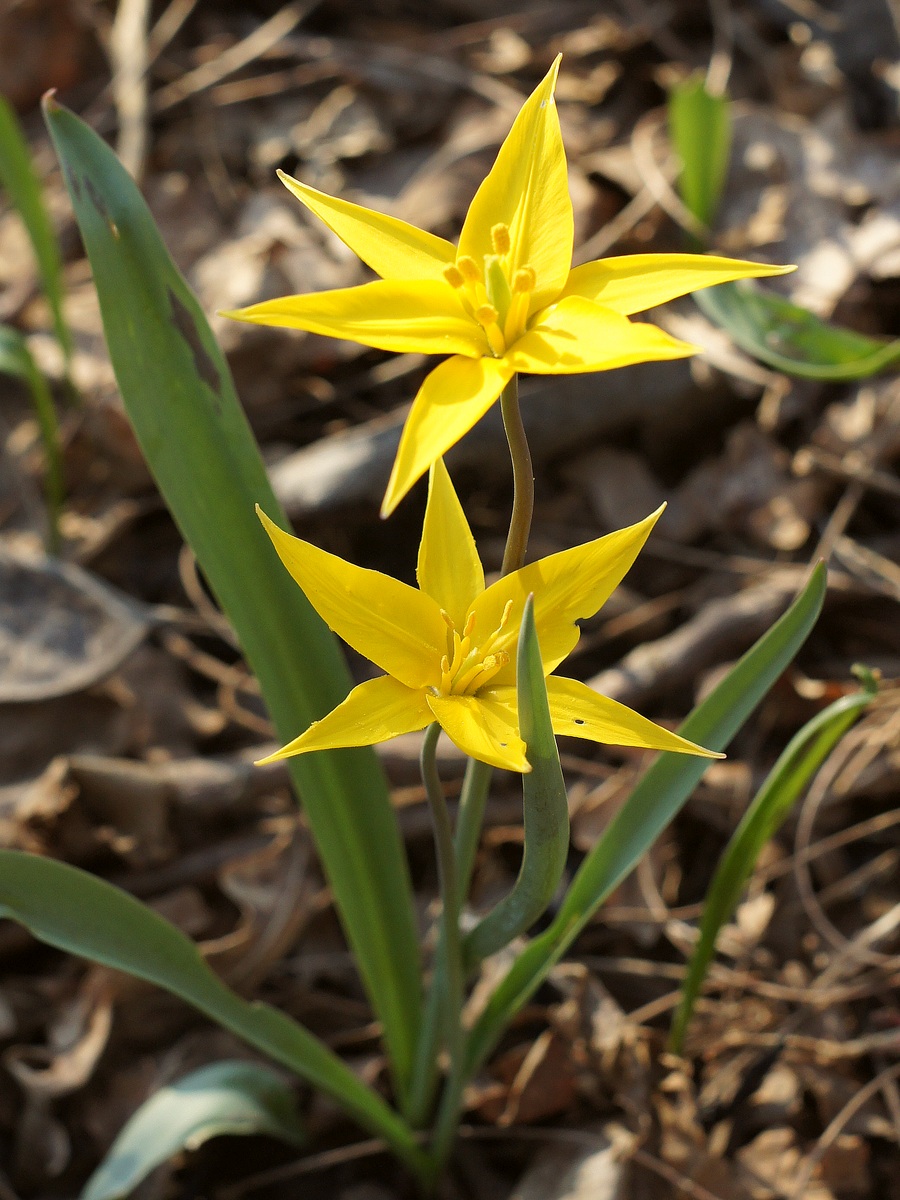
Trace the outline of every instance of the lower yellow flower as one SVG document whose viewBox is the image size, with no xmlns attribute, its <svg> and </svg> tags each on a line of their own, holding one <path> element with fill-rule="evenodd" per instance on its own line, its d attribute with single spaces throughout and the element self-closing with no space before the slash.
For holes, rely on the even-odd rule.
<svg viewBox="0 0 900 1200">
<path fill-rule="evenodd" d="M 259 515 L 281 559 L 318 613 L 347 643 L 387 673 L 356 687 L 342 704 L 262 763 L 311 751 L 374 744 L 437 722 L 465 754 L 495 766 L 526 773 L 529 769 L 518 727 L 515 679 L 515 654 L 524 604 L 531 593 L 555 733 L 576 736 L 598 742 L 719 757 L 670 732 L 580 682 L 551 674 L 574 647 L 580 634 L 575 621 L 591 616 L 602 606 L 630 568 L 662 510 L 632 526 L 530 564 L 487 587 L 470 528 L 441 459 L 431 467 L 428 498 L 417 569 L 418 589 L 375 571 L 357 567 L 281 530 L 259 509 Z"/>
</svg>

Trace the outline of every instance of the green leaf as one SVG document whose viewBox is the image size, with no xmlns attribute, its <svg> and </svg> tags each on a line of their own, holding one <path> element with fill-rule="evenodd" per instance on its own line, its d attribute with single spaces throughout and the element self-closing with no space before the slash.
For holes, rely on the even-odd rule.
<svg viewBox="0 0 900 1200">
<path fill-rule="evenodd" d="M 242 1061 L 222 1061 L 204 1067 L 157 1091 L 132 1115 L 113 1143 L 101 1166 L 94 1172 L 82 1192 L 79 1200 L 123 1200 L 152 1171 L 182 1151 L 196 1149 L 209 1139 L 224 1135 L 267 1135 L 299 1146 L 305 1141 L 292 1088 L 269 1067 Z"/>
<path fill-rule="evenodd" d="M 695 301 L 708 318 L 727 332 L 739 347 L 777 370 L 799 377 L 833 381 L 862 379 L 900 363 L 900 339 L 889 341 L 869 337 L 824 321 L 809 311 L 748 281 L 725 283 L 693 294 Z"/>
<path fill-rule="evenodd" d="M 248 1002 L 229 989 L 212 971 L 195 946 L 183 933 L 136 899 L 95 876 L 64 863 L 23 852 L 0 849 L 0 914 L 20 922 L 41 940 L 60 949 L 125 972 L 171 991 L 259 1050 L 333 1096 L 362 1126 L 385 1138 L 402 1158 L 416 1169 L 421 1155 L 406 1124 L 319 1039 L 282 1013 L 268 1005 Z"/>
<path fill-rule="evenodd" d="M 279 524 L 289 526 L 272 492 L 254 437 L 236 398 L 230 372 L 199 305 L 168 254 L 140 193 L 109 147 L 76 116 L 50 100 L 44 108 L 92 267 L 112 362 L 129 417 L 162 494 L 230 622 L 257 677 L 281 739 L 287 741 L 343 701 L 352 683 L 335 639 L 282 566 L 253 512 L 256 502 Z M 370 748 L 293 757 L 289 764 L 333 890 L 336 904 L 385 1037 L 401 1099 L 408 1083 L 421 1006 L 419 951 L 407 862 L 382 772 Z"/>
<path fill-rule="evenodd" d="M 567 793 L 552 725 L 543 667 L 533 613 L 533 597 L 529 595 L 524 609 L 518 646 L 517 667 L 517 701 L 521 736 L 526 744 L 526 756 L 532 770 L 522 776 L 523 792 L 524 853 L 518 877 L 513 888 L 471 932 L 465 940 L 464 953 L 467 969 L 506 946 L 513 938 L 526 931 L 545 911 L 556 891 L 564 870 L 569 848 L 569 818 Z"/>
<path fill-rule="evenodd" d="M 724 851 L 706 896 L 700 927 L 700 936 L 689 963 L 678 1009 L 673 1020 L 670 1043 L 674 1052 L 680 1053 L 685 1033 L 714 952 L 719 930 L 734 912 L 745 884 L 763 847 L 775 834 L 823 761 L 872 700 L 876 687 L 871 673 L 865 672 L 863 692 L 841 698 L 808 722 L 788 744 L 747 810 Z"/>
<path fill-rule="evenodd" d="M 678 187 L 685 205 L 696 219 L 708 228 L 713 222 L 727 175 L 731 143 L 730 105 L 727 96 L 717 96 L 708 92 L 704 75 L 696 74 L 674 87 L 668 100 L 668 119 L 671 139 L 682 164 Z"/>
<path fill-rule="evenodd" d="M 552 925 L 528 945 L 497 988 L 470 1033 L 467 1058 L 470 1071 L 476 1070 L 518 1009 L 526 1002 L 610 893 L 626 877 L 687 800 L 709 764 L 709 760 L 665 752 L 651 766 L 579 870 Z M 804 643 L 820 612 L 827 585 L 826 567 L 820 563 L 791 607 L 741 659 L 681 726 L 680 734 L 715 751 L 724 749 Z"/>
<path fill-rule="evenodd" d="M 56 335 L 68 364 L 73 348 L 71 333 L 63 311 L 63 284 L 61 263 L 58 246 L 42 197 L 40 184 L 34 170 L 28 147 L 13 108 L 4 97 L 0 95 L 0 180 L 21 217 L 28 231 L 37 261 L 43 288 L 50 306 Z"/>
<path fill-rule="evenodd" d="M 0 324 L 0 371 L 20 378 L 29 389 L 41 437 L 45 460 L 45 493 L 48 515 L 47 549 L 49 553 L 57 553 L 60 543 L 59 522 L 64 496 L 64 490 L 59 431 L 55 406 L 49 388 L 32 355 L 23 336 L 16 329 Z"/>
</svg>

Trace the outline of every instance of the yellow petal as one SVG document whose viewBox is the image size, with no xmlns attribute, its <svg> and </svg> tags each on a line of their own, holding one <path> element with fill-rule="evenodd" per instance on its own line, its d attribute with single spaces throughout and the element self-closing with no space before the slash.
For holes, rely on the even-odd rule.
<svg viewBox="0 0 900 1200">
<path fill-rule="evenodd" d="M 451 695 L 447 696 L 436 696 L 426 693 L 426 699 L 436 719 L 457 747 L 469 756 L 494 766 L 526 774 L 531 769 L 525 756 L 525 745 L 519 736 L 516 723 L 507 705 L 495 702 L 491 697 Z"/>
<path fill-rule="evenodd" d="M 708 758 L 723 758 L 724 755 L 707 750 L 665 729 L 623 705 L 596 692 L 585 684 L 576 680 L 552 676 L 546 680 L 553 729 L 555 734 L 574 736 L 605 744 L 631 746 L 693 754 Z"/>
<path fill-rule="evenodd" d="M 283 531 L 257 507 L 257 512 L 283 563 L 324 621 L 350 645 L 385 671 L 412 689 L 440 682 L 440 661 L 446 650 L 446 626 L 435 601 L 416 589 L 381 573 L 356 566 Z"/>
<path fill-rule="evenodd" d="M 625 315 L 640 312 L 700 289 L 736 279 L 780 275 L 796 270 L 794 266 L 776 266 L 710 255 L 680 254 L 639 254 L 614 257 L 587 263 L 572 270 L 562 292 L 562 297 L 577 296 L 594 301 Z"/>
<path fill-rule="evenodd" d="M 431 467 L 427 504 L 418 558 L 417 573 L 419 588 L 433 598 L 448 614 L 461 633 L 471 602 L 484 591 L 484 574 L 473 536 L 443 461 L 439 457 Z"/>
<path fill-rule="evenodd" d="M 511 347 L 505 356 L 518 371 L 537 374 L 567 374 L 612 369 L 640 362 L 681 358 L 699 352 L 700 348 L 675 338 L 654 325 L 633 322 L 608 308 L 577 296 L 570 296 L 537 315 L 537 324 Z"/>
<path fill-rule="evenodd" d="M 407 418 L 382 507 L 382 516 L 388 516 L 422 474 L 455 443 L 476 424 L 497 398 L 514 373 L 514 369 L 507 360 L 484 357 L 474 360 L 456 356 L 439 365 L 425 378 Z"/>
<path fill-rule="evenodd" d="M 250 323 L 298 329 L 398 353 L 457 354 L 476 357 L 488 351 L 485 333 L 463 307 L 456 291 L 446 281 L 378 281 L 356 287 L 277 298 L 221 315 Z"/>
<path fill-rule="evenodd" d="M 506 605 L 511 599 L 512 609 L 509 621 L 491 647 L 492 653 L 501 648 L 510 654 L 510 663 L 492 682 L 498 686 L 512 683 L 515 677 L 514 664 L 523 607 L 528 594 L 533 594 L 535 621 L 545 671 L 549 674 L 573 649 L 580 635 L 575 620 L 591 616 L 601 608 L 629 570 L 662 512 L 661 508 L 643 521 L 606 535 L 589 543 L 556 553 L 499 579 L 480 596 L 473 606 L 477 629 L 487 631 L 497 628 Z"/>
<path fill-rule="evenodd" d="M 532 313 L 557 297 L 565 283 L 571 265 L 574 233 L 572 206 L 568 189 L 566 160 L 553 93 L 559 68 L 559 56 L 542 82 L 524 104 L 500 150 L 493 168 L 479 187 L 465 220 L 459 243 L 459 254 L 471 256 L 478 264 L 494 251 L 490 232 L 497 223 L 507 225 L 510 235 L 509 279 L 519 267 L 530 266 L 535 270 L 537 285 L 532 297 Z"/>
<path fill-rule="evenodd" d="M 354 253 L 383 279 L 406 280 L 441 280 L 444 266 L 455 261 L 456 251 L 452 243 L 398 219 L 325 194 L 279 171 L 279 178 L 295 197 L 328 226 Z"/>
<path fill-rule="evenodd" d="M 422 690 L 409 688 L 390 676 L 383 676 L 363 683 L 352 690 L 345 700 L 320 721 L 314 723 L 302 734 L 274 753 L 260 760 L 257 765 L 313 751 L 370 745 L 385 741 L 402 734 L 420 730 L 433 720 Z"/>
</svg>

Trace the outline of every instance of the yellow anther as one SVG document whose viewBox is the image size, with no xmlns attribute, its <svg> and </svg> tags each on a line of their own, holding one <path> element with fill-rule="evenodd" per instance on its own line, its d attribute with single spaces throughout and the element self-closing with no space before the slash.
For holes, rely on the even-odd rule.
<svg viewBox="0 0 900 1200">
<path fill-rule="evenodd" d="M 482 282 L 482 274 L 478 265 L 474 259 L 467 255 L 463 255 L 457 259 L 456 266 L 466 282 L 471 283 L 478 283 Z"/>
<path fill-rule="evenodd" d="M 447 611 L 441 608 L 440 610 L 440 614 L 445 623 L 451 631 L 455 631 L 455 624 Z"/>
<path fill-rule="evenodd" d="M 448 656 L 444 655 L 441 660 L 440 667 L 442 675 L 448 675 L 450 668 L 450 664 Z"/>
<path fill-rule="evenodd" d="M 525 293 L 533 291 L 536 285 L 536 274 L 533 267 L 527 265 L 520 268 L 515 272 L 512 289 L 513 293 Z"/>
<path fill-rule="evenodd" d="M 513 606 L 513 600 L 511 599 L 506 602 L 498 627 L 497 632 L 499 633 L 506 625 L 508 623 Z"/>
<path fill-rule="evenodd" d="M 499 316 L 497 309 L 493 305 L 485 304 L 475 310 L 474 314 L 476 321 L 484 327 L 496 324 Z"/>
<path fill-rule="evenodd" d="M 463 631 L 464 637 L 469 638 L 474 632 L 476 621 L 476 616 L 475 612 L 471 612 L 467 620 Z"/>
<path fill-rule="evenodd" d="M 509 227 L 504 223 L 498 223 L 493 226 L 491 230 L 491 242 L 494 253 L 501 256 L 508 254 L 511 244 Z"/>
<path fill-rule="evenodd" d="M 453 264 L 449 264 L 443 270 L 443 275 L 445 279 L 454 289 L 458 289 L 464 286 L 465 282 L 465 277 L 459 268 Z"/>
</svg>

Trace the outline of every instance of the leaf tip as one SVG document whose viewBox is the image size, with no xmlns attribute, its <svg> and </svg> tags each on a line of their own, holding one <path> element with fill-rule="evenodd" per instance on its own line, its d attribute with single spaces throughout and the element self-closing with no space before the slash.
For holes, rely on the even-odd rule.
<svg viewBox="0 0 900 1200">
<path fill-rule="evenodd" d="M 49 88 L 43 95 L 41 101 L 43 112 L 48 116 L 54 115 L 61 110 L 62 107 L 56 99 L 56 88 Z"/>
</svg>

